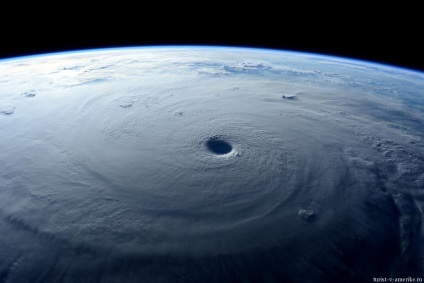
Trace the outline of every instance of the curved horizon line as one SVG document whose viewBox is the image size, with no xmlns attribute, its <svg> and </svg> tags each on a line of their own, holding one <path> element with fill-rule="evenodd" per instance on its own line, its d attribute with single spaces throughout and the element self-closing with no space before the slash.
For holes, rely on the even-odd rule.
<svg viewBox="0 0 424 283">
<path fill-rule="evenodd" d="M 279 53 L 288 53 L 300 55 L 304 55 L 318 57 L 323 57 L 329 59 L 335 59 L 339 61 L 354 62 L 361 64 L 368 64 L 387 68 L 400 70 L 422 75 L 424 75 L 424 70 L 416 69 L 412 67 L 401 66 L 392 64 L 363 59 L 341 56 L 343 55 L 335 55 L 305 51 L 301 51 L 292 49 L 285 49 L 266 47 L 259 47 L 235 45 L 231 45 L 209 44 L 205 45 L 199 44 L 152 44 L 150 45 L 129 45 L 101 47 L 96 47 L 78 48 L 66 50 L 46 52 L 40 52 L 31 54 L 6 57 L 0 59 L 0 63 L 7 61 L 20 60 L 38 57 L 42 57 L 80 53 L 91 53 L 110 50 L 141 49 L 168 49 L 172 48 L 177 49 L 225 49 L 266 52 Z"/>
</svg>

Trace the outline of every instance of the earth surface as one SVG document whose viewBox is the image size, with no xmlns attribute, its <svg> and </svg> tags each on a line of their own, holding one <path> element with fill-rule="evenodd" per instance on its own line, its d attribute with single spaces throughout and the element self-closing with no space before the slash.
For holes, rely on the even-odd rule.
<svg viewBox="0 0 424 283">
<path fill-rule="evenodd" d="M 319 55 L 260 49 L 188 46 L 106 49 L 15 58 L 0 61 L 0 280 L 6 282 L 370 282 L 377 277 L 403 277 L 423 275 L 424 129 L 424 75 L 418 72 L 377 64 Z"/>
</svg>

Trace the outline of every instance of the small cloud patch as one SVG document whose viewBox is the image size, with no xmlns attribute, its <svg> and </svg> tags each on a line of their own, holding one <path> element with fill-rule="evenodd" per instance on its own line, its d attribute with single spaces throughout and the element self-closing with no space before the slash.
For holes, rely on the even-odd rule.
<svg viewBox="0 0 424 283">
<path fill-rule="evenodd" d="M 0 115 L 12 115 L 14 112 L 16 107 L 13 105 L 2 105 L 4 106 L 0 106 Z"/>
<path fill-rule="evenodd" d="M 299 217 L 303 220 L 306 221 L 311 221 L 315 219 L 315 214 L 313 210 L 300 209 L 298 213 Z"/>
<path fill-rule="evenodd" d="M 297 96 L 293 94 L 285 94 L 281 96 L 283 97 L 281 98 L 289 100 L 293 100 L 297 98 Z"/>
<path fill-rule="evenodd" d="M 23 93 L 21 93 L 22 96 L 27 97 L 35 97 L 36 95 L 36 91 L 34 90 L 31 90 L 27 91 Z"/>
</svg>

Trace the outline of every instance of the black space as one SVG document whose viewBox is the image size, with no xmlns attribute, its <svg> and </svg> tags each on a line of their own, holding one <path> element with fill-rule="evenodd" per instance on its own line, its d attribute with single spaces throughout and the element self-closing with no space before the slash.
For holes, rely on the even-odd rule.
<svg viewBox="0 0 424 283">
<path fill-rule="evenodd" d="M 258 47 L 308 52 L 339 56 L 382 63 L 424 71 L 424 42 L 421 38 L 421 24 L 418 18 L 409 15 L 413 7 L 405 12 L 395 11 L 393 15 L 385 11 L 371 12 L 361 8 L 354 10 L 350 7 L 343 8 L 335 7 L 325 13 L 315 11 L 313 7 L 309 7 L 309 14 L 302 10 L 288 9 L 265 5 L 248 7 L 242 11 L 235 8 L 231 11 L 222 6 L 211 7 L 205 4 L 204 7 L 187 7 L 184 13 L 179 12 L 184 8 L 167 7 L 167 15 L 157 9 L 142 7 L 106 7 L 110 11 L 95 10 L 89 11 L 82 7 L 71 7 L 63 6 L 60 13 L 53 10 L 47 10 L 46 14 L 37 14 L 27 17 L 21 17 L 23 24 L 18 25 L 4 20 L 1 37 L 0 58 L 52 52 L 68 51 L 77 49 L 153 45 L 216 45 Z M 400 10 L 397 5 L 393 10 Z"/>
</svg>

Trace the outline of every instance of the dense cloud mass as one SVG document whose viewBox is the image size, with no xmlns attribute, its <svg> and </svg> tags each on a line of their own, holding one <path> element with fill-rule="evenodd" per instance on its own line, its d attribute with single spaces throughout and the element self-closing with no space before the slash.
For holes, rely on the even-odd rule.
<svg viewBox="0 0 424 283">
<path fill-rule="evenodd" d="M 423 275 L 422 214 L 424 195 L 424 75 L 406 70 L 319 55 L 237 48 L 160 47 L 95 50 L 3 60 L 0 65 L 0 279 L 4 282 L 370 282 L 377 277 L 417 277 Z"/>
</svg>

